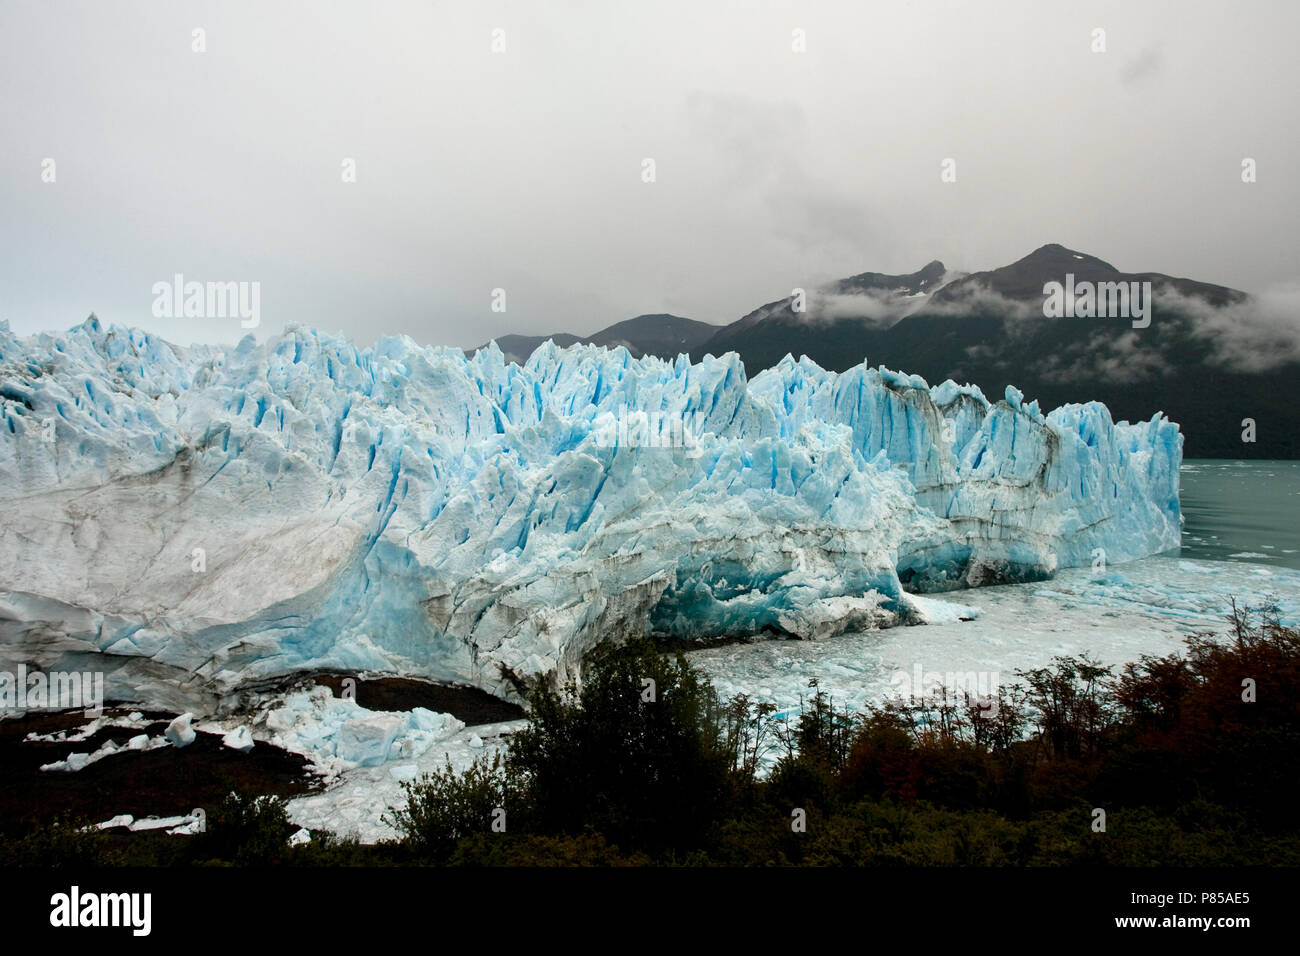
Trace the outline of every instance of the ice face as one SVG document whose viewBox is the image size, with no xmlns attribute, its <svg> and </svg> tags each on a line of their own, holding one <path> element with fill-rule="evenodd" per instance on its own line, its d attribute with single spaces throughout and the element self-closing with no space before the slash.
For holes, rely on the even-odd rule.
<svg viewBox="0 0 1300 956">
<path fill-rule="evenodd" d="M 838 375 L 791 358 L 749 380 L 736 355 L 669 362 L 591 346 L 541 347 L 524 366 L 506 363 L 494 345 L 474 355 L 387 337 L 370 348 L 300 327 L 258 344 L 180 349 L 140 331 L 103 326 L 94 318 L 64 334 L 16 338 L 0 323 L 0 653 L 53 669 L 81 662 L 107 673 L 108 694 L 206 714 L 231 705 L 241 684 L 306 669 L 376 670 L 467 682 L 507 696 L 525 675 L 571 676 L 593 644 L 648 630 L 685 637 L 739 635 L 768 630 L 811 638 L 920 618 L 904 593 L 1046 577 L 1061 567 L 1119 563 L 1178 545 L 1181 435 L 1164 417 L 1116 425 L 1103 405 L 1065 406 L 1045 416 L 1014 389 L 994 404 L 977 389 L 861 366 Z"/>
<path fill-rule="evenodd" d="M 1256 608 L 1276 601 L 1279 620 L 1285 627 L 1300 624 L 1300 571 L 1231 562 L 1187 560 L 1161 555 L 1106 570 L 1089 567 L 1061 570 L 1051 581 L 984 588 L 939 598 L 912 596 L 931 625 L 922 634 L 910 629 L 844 635 L 832 642 L 761 641 L 689 651 L 690 662 L 704 672 L 725 698 L 742 692 L 792 714 L 792 723 L 811 692 L 807 682 L 814 677 L 838 709 L 846 707 L 855 712 L 897 696 L 915 695 L 918 682 L 904 680 L 918 668 L 927 673 L 969 675 L 965 685 L 984 693 L 990 682 L 1004 688 L 1020 680 L 1015 671 L 1051 666 L 1053 657 L 1087 654 L 1119 673 L 1123 665 L 1145 655 L 1160 656 L 1185 651 L 1184 638 L 1191 634 L 1225 634 L 1227 596 L 1235 596 L 1239 607 Z"/>
</svg>

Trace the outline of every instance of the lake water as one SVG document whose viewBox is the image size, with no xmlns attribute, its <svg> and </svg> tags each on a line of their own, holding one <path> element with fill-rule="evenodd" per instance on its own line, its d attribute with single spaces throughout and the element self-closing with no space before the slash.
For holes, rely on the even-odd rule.
<svg viewBox="0 0 1300 956">
<path fill-rule="evenodd" d="M 1192 460 L 1185 462 L 1180 475 L 1180 494 L 1184 520 L 1181 557 L 1257 562 L 1300 569 L 1300 461 L 1248 461 Z"/>
<path fill-rule="evenodd" d="M 1300 625 L 1300 462 L 1186 461 L 1180 483 L 1184 528 L 1180 549 L 1099 572 L 1087 568 L 1062 570 L 1049 581 L 951 592 L 934 597 L 967 606 L 974 620 L 848 634 L 823 641 L 772 640 L 698 650 L 689 655 L 725 696 L 745 692 L 784 708 L 795 708 L 813 676 L 841 704 L 857 707 L 892 696 L 905 673 L 977 673 L 998 684 L 1014 680 L 1014 670 L 1047 665 L 1054 656 L 1087 653 L 1115 667 L 1146 654 L 1159 655 L 1181 650 L 1186 634 L 1224 631 L 1229 596 L 1250 607 L 1275 598 L 1285 623 Z"/>
</svg>

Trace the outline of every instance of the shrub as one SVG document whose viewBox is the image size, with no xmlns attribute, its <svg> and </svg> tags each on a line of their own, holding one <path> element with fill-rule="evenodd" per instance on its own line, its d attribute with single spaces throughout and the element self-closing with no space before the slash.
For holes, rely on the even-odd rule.
<svg viewBox="0 0 1300 956">
<path fill-rule="evenodd" d="M 208 814 L 206 832 L 193 838 L 194 859 L 228 862 L 241 866 L 258 866 L 281 862 L 288 850 L 287 840 L 296 828 L 288 819 L 285 798 L 269 795 L 250 796 L 232 791 Z"/>
<path fill-rule="evenodd" d="M 407 802 L 401 807 L 390 807 L 384 816 L 385 820 L 402 834 L 409 849 L 418 857 L 433 862 L 445 862 L 462 839 L 478 835 L 491 834 L 495 819 L 508 825 L 511 805 L 518 806 L 517 785 L 513 773 L 502 760 L 499 753 L 490 759 L 479 758 L 463 773 L 457 773 L 448 762 L 445 768 L 426 774 L 416 781 L 403 784 Z"/>
<path fill-rule="evenodd" d="M 121 855 L 108 834 L 88 826 L 85 821 L 61 817 L 48 824 L 34 826 L 19 838 L 5 840 L 3 854 L 6 865 L 17 867 L 49 868 L 110 866 L 122 863 Z"/>
<path fill-rule="evenodd" d="M 654 853 L 699 847 L 720 818 L 730 792 L 733 758 L 724 739 L 725 715 L 712 687 L 679 655 L 663 656 L 649 640 L 635 640 L 622 645 L 601 647 L 588 659 L 580 692 L 572 684 L 563 695 L 543 686 L 534 692 L 529 726 L 512 737 L 508 761 L 527 789 L 529 807 L 538 832 L 580 834 L 590 826 L 620 846 Z"/>
</svg>

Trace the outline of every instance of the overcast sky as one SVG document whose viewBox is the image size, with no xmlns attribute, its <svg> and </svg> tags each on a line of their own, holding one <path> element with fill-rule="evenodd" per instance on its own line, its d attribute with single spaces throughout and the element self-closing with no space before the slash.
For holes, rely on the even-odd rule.
<svg viewBox="0 0 1300 956">
<path fill-rule="evenodd" d="M 145 327 L 179 343 L 234 340 L 244 333 L 235 318 L 154 318 L 152 286 L 180 272 L 187 280 L 260 282 L 261 337 L 294 322 L 346 333 L 366 345 L 385 333 L 468 348 L 504 332 L 592 331 L 637 314 L 664 311 L 723 324 L 798 287 L 864 271 L 911 272 L 933 259 L 968 272 L 1002 265 L 1055 241 L 1135 271 L 1159 271 L 1259 292 L 1298 279 L 1300 2 L 1262 2 L 748 2 L 233 2 L 0 0 L 0 314 L 18 333 L 69 328 L 94 310 L 103 321 Z M 1244 157 L 1256 159 L 1258 182 L 1240 181 Z M 505 288 L 507 312 L 491 312 L 492 289 Z M 957 182 L 941 182 L 943 159 L 956 160 Z M 356 160 L 356 183 L 343 182 L 344 159 Z M 656 182 L 643 182 L 643 159 L 654 159 Z M 1096 27 L 1105 29 L 1105 53 L 1092 52 Z M 492 52 L 493 29 L 504 30 L 505 52 Z M 42 181 L 45 159 L 54 159 L 55 182 Z M 795 29 L 804 31 L 807 52 L 793 51 Z M 194 52 L 194 29 L 203 29 L 206 52 Z"/>
</svg>

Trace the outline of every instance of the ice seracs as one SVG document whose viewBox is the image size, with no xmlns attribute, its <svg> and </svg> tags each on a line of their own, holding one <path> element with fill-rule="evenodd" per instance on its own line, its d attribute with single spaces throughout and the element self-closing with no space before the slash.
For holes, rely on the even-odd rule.
<svg viewBox="0 0 1300 956">
<path fill-rule="evenodd" d="M 494 346 L 473 355 L 389 337 L 368 348 L 300 327 L 260 343 L 177 348 L 149 334 L 90 321 L 64 334 L 18 338 L 0 326 L 0 657 L 105 671 L 107 695 L 204 715 L 237 708 L 243 689 L 299 670 L 380 671 L 468 683 L 511 697 L 528 675 L 570 676 L 593 644 L 646 630 L 685 637 L 780 632 L 813 639 L 857 628 L 924 620 L 907 594 L 1045 577 L 1060 568 L 1134 559 L 1178 545 L 1180 434 L 1164 417 L 1117 425 L 1101 404 L 1065 406 L 1045 415 L 1013 389 L 993 403 L 977 389 L 861 365 L 839 375 L 791 358 L 749 380 L 736 355 L 669 362 L 591 346 L 542 347 L 522 366 L 507 363 Z M 354 728 L 348 751 L 376 754 L 396 739 L 382 722 Z"/>
</svg>

